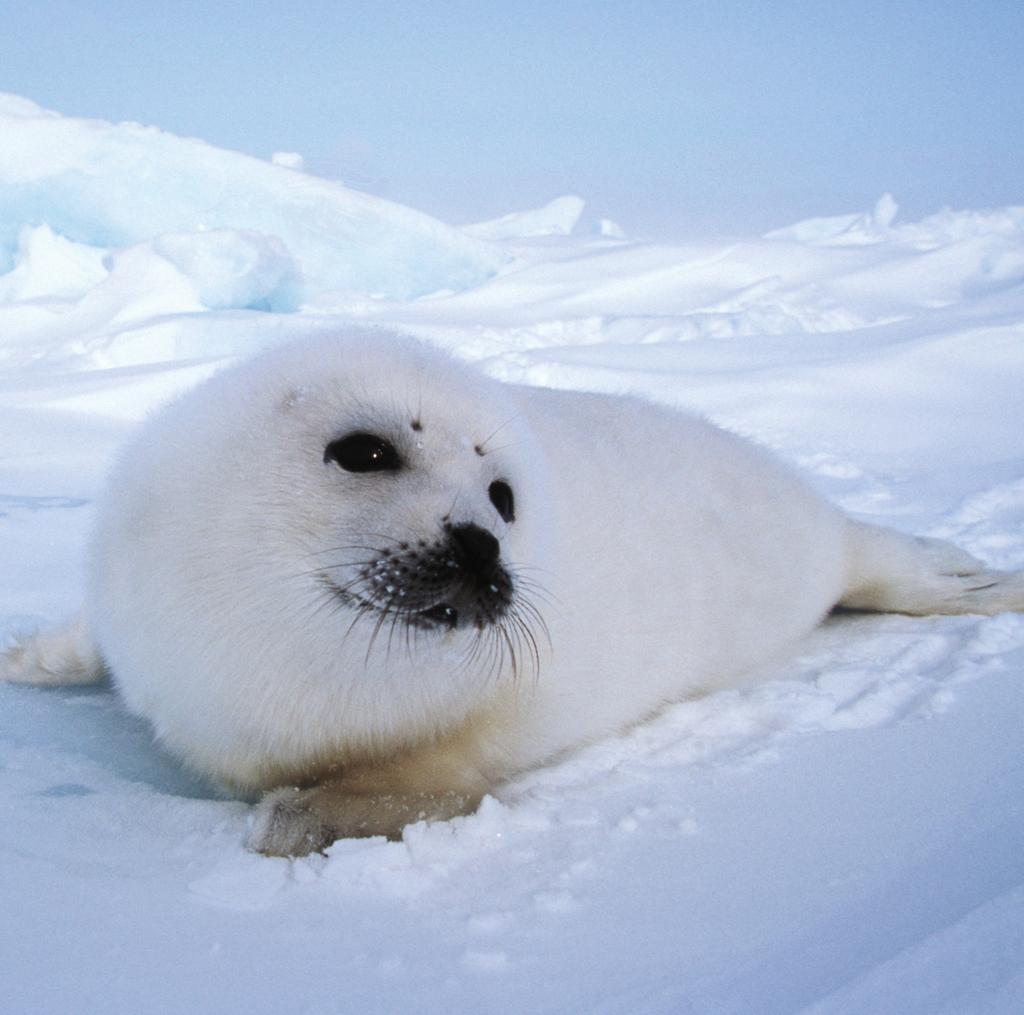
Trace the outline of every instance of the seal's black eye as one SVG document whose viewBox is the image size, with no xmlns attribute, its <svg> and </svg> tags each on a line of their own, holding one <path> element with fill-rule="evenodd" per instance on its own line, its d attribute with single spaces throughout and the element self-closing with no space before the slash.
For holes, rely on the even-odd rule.
<svg viewBox="0 0 1024 1015">
<path fill-rule="evenodd" d="M 331 442 L 326 447 L 324 453 L 324 462 L 333 461 L 346 471 L 357 473 L 380 471 L 394 471 L 400 468 L 401 462 L 395 447 L 387 440 L 377 435 L 367 433 L 357 432 Z"/>
<path fill-rule="evenodd" d="M 515 517 L 514 510 L 514 498 L 512 489 L 507 483 L 501 480 L 491 482 L 488 493 L 491 501 L 504 521 L 508 523 L 514 521 Z"/>
</svg>

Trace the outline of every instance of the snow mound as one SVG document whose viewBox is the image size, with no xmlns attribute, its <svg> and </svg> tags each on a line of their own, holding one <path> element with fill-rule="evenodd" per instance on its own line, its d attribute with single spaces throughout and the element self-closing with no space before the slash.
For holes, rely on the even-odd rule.
<svg viewBox="0 0 1024 1015">
<path fill-rule="evenodd" d="M 189 261 L 214 255 L 223 268 L 226 256 L 236 269 L 249 258 L 256 276 L 249 283 L 236 279 L 237 299 L 264 302 L 268 295 L 268 271 L 295 284 L 294 300 L 325 291 L 350 291 L 406 299 L 441 290 L 454 291 L 478 284 L 493 274 L 506 258 L 501 252 L 420 212 L 299 172 L 294 160 L 288 165 L 270 163 L 133 123 L 120 124 L 61 117 L 13 95 L 0 99 L 0 129 L 5 139 L 0 151 L 0 273 L 14 268 L 23 227 L 44 225 L 70 241 L 101 249 L 121 248 L 142 243 L 166 233 L 197 235 Z M 221 305 L 230 288 L 217 285 L 215 305 Z M 222 231 L 215 241 L 202 240 L 202 233 L 212 230 Z M 191 242 L 182 237 L 172 244 L 179 252 Z M 230 241 L 222 232 L 234 230 L 245 235 Z M 255 233 L 269 239 L 255 242 Z"/>
<path fill-rule="evenodd" d="M 0 302 L 14 303 L 45 298 L 58 301 L 74 299 L 81 296 L 104 278 L 107 274 L 104 251 L 97 248 L 75 243 L 56 233 L 46 224 L 35 227 L 24 226 L 19 232 L 12 270 L 0 277 Z"/>
<path fill-rule="evenodd" d="M 891 194 L 886 193 L 879 198 L 872 210 L 863 213 L 810 219 L 766 233 L 764 239 L 790 241 L 811 246 L 850 247 L 887 244 L 899 248 L 924 252 L 971 240 L 992 239 L 1010 240 L 1019 243 L 1024 239 L 1024 206 L 1013 206 L 985 211 L 944 209 L 919 221 L 894 225 L 899 206 Z"/>
<path fill-rule="evenodd" d="M 541 208 L 511 213 L 496 219 L 464 226 L 463 231 L 478 238 L 490 240 L 504 240 L 545 236 L 569 236 L 575 228 L 585 205 L 584 200 L 574 195 L 567 195 L 553 199 Z"/>
<path fill-rule="evenodd" d="M 898 211 L 898 205 L 891 194 L 886 193 L 880 197 L 870 212 L 838 216 L 812 218 L 765 234 L 766 239 L 792 240 L 803 243 L 823 245 L 860 245 L 882 242 L 887 236 Z"/>
<path fill-rule="evenodd" d="M 217 229 L 199 233 L 167 233 L 159 236 L 152 241 L 152 250 L 171 264 L 190 280 L 202 304 L 211 309 L 242 307 L 273 309 L 287 308 L 297 303 L 297 291 L 300 286 L 300 272 L 283 242 L 276 237 L 250 231 Z"/>
</svg>

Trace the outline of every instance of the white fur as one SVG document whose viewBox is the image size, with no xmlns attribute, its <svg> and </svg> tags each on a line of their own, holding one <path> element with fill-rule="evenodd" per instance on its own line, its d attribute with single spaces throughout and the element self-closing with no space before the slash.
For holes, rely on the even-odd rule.
<svg viewBox="0 0 1024 1015">
<path fill-rule="evenodd" d="M 734 684 L 789 648 L 839 602 L 870 609 L 943 610 L 979 569 L 971 557 L 867 526 L 853 525 L 765 452 L 696 419 L 633 399 L 501 385 L 436 351 L 404 338 L 374 331 L 291 345 L 224 372 L 152 419 L 125 450 L 111 476 L 93 547 L 86 618 L 127 705 L 151 721 L 158 737 L 191 765 L 244 791 L 315 783 L 313 791 L 280 790 L 271 796 L 252 839 L 264 851 L 292 853 L 320 847 L 337 835 L 392 832 L 421 815 L 443 817 L 467 807 L 495 782 L 639 720 L 683 696 Z M 493 532 L 518 582 L 518 595 L 544 616 L 531 626 L 540 664 L 520 641 L 515 674 L 497 642 L 474 649 L 473 631 L 377 630 L 324 591 L 323 573 L 341 587 L 374 549 L 440 534 L 445 518 Z M 322 458 L 328 441 L 357 430 L 386 434 L 408 465 L 395 474 L 349 474 Z M 994 576 L 1003 598 L 973 591 L 958 607 L 985 610 L 1024 607 L 1020 580 Z M 508 482 L 515 494 L 516 520 L 503 522 L 486 491 L 495 478 Z M 8 679 L 32 679 L 7 661 Z"/>
</svg>

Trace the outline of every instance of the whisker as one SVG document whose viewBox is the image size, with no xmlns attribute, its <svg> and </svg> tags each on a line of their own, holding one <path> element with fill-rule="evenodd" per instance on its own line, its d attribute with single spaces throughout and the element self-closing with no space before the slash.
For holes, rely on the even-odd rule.
<svg viewBox="0 0 1024 1015">
<path fill-rule="evenodd" d="M 495 450 L 502 450 L 500 449 L 488 449 L 487 445 L 495 436 L 522 415 L 518 413 L 510 417 L 500 424 L 483 440 L 477 443 L 477 447 L 481 452 L 486 453 Z"/>
<path fill-rule="evenodd" d="M 310 576 L 323 574 L 329 571 L 345 567 L 363 568 L 367 567 L 376 562 L 376 558 L 372 558 L 364 561 L 346 561 L 333 564 L 327 564 L 321 565 L 316 568 L 286 576 L 286 580 L 296 580 Z"/>
</svg>

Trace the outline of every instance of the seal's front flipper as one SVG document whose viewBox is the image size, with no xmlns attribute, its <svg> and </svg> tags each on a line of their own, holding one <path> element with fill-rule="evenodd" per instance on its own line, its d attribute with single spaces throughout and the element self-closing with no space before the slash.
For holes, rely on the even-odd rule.
<svg viewBox="0 0 1024 1015">
<path fill-rule="evenodd" d="M 910 536 L 882 527 L 850 521 L 848 525 L 848 569 L 847 586 L 838 605 L 850 609 L 923 615 L 936 614 L 995 614 L 1012 611 L 1024 611 L 1024 573 L 990 570 L 981 562 L 956 545 L 942 540 Z"/>
<path fill-rule="evenodd" d="M 87 684 L 100 681 L 106 674 L 105 665 L 83 618 L 79 617 L 62 627 L 16 638 L 15 643 L 0 654 L 0 679 L 11 682 L 56 685 Z"/>
<path fill-rule="evenodd" d="M 480 803 L 481 796 L 451 790 L 408 794 L 387 792 L 377 796 L 348 793 L 340 786 L 325 784 L 304 790 L 285 788 L 268 793 L 258 807 L 247 843 L 249 849 L 271 856 L 300 856 L 323 851 L 337 839 L 383 836 L 394 841 L 400 840 L 405 827 L 418 821 L 442 821 L 473 812 Z"/>
<path fill-rule="evenodd" d="M 399 759 L 361 766 L 306 788 L 285 787 L 268 792 L 259 803 L 247 841 L 248 848 L 270 856 L 300 856 L 324 850 L 337 839 L 383 836 L 393 840 L 401 839 L 405 826 L 422 820 L 441 821 L 474 812 L 490 786 L 468 758 L 437 745 L 413 751 Z"/>
</svg>

